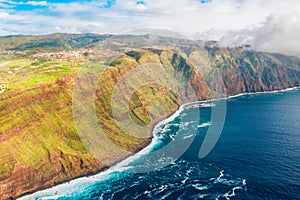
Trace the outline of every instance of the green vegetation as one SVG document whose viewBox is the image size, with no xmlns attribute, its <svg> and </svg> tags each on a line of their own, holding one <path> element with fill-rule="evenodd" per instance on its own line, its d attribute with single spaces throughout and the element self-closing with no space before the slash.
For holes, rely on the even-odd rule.
<svg viewBox="0 0 300 200">
<path fill-rule="evenodd" d="M 0 199 L 4 199 L 10 196 L 16 197 L 22 194 L 54 185 L 58 182 L 69 180 L 73 178 L 95 172 L 123 158 L 145 146 L 149 141 L 152 126 L 158 121 L 175 111 L 179 105 L 186 102 L 184 98 L 190 95 L 185 89 L 174 91 L 176 85 L 186 87 L 179 74 L 189 81 L 195 91 L 198 99 L 206 99 L 210 96 L 207 86 L 212 89 L 211 94 L 221 90 L 225 90 L 225 95 L 232 95 L 245 92 L 252 92 L 286 88 L 300 85 L 300 59 L 276 54 L 260 53 L 252 51 L 244 51 L 238 48 L 217 48 L 195 49 L 187 43 L 181 50 L 184 56 L 179 55 L 171 51 L 155 49 L 148 49 L 132 51 L 112 61 L 109 68 L 89 58 L 93 53 L 92 47 L 96 46 L 98 42 L 110 36 L 53 34 L 49 36 L 22 36 L 0 37 L 0 74 Z M 97 142 L 102 148 L 98 156 L 104 159 L 103 163 L 96 159 L 86 148 L 80 139 L 75 125 L 72 107 L 72 100 L 75 82 L 79 72 L 89 75 L 83 85 L 96 80 L 92 78 L 99 72 L 104 72 L 98 81 L 95 101 L 97 124 L 100 124 L 108 139 L 114 144 L 127 152 L 121 155 L 114 155 L 111 143 L 107 144 L 104 139 Z M 112 109 L 112 102 L 113 92 L 121 79 L 128 74 L 133 78 L 120 86 L 119 96 L 115 100 L 116 108 L 121 115 L 119 121 L 115 120 Z M 148 63 L 153 65 L 143 74 L 127 73 Z M 159 77 L 161 84 L 141 84 L 148 76 Z M 129 105 L 123 106 L 122 102 L 129 91 L 133 94 L 129 98 Z M 126 120 L 126 112 L 133 121 Z M 167 73 L 168 70 L 175 70 L 177 73 Z M 126 36 L 121 36 L 122 40 L 126 41 Z M 111 51 L 103 52 L 110 56 Z M 157 65 L 164 66 L 161 68 L 154 67 Z M 121 128 L 119 123 L 128 129 Z M 85 125 L 87 130 L 93 129 Z"/>
<path fill-rule="evenodd" d="M 0 64 L 0 83 L 6 84 L 6 88 L 12 90 L 22 90 L 30 88 L 30 87 L 47 83 L 53 82 L 64 76 L 68 74 L 76 74 L 80 68 L 78 63 L 78 59 L 63 60 L 51 59 L 46 60 L 38 59 L 18 59 L 20 58 L 14 59 L 10 60 L 6 60 L 4 63 L 3 60 Z"/>
<path fill-rule="evenodd" d="M 41 58 L 36 58 L 35 55 L 40 55 L 26 52 L 15 52 L 8 55 L 3 55 L 0 61 L 0 85 L 5 89 L 0 95 L 0 191 L 5 195 L 5 187 L 6 180 L 17 188 L 19 184 L 31 183 L 32 188 L 43 186 L 44 183 L 36 184 L 41 180 L 51 181 L 47 184 L 53 184 L 57 181 L 65 180 L 100 169 L 104 166 L 88 152 L 79 137 L 74 123 L 72 109 L 72 92 L 76 76 L 81 67 L 87 60 L 81 55 L 81 51 L 77 51 L 79 56 L 73 56 L 74 53 L 65 52 L 65 57 L 61 58 L 51 54 L 43 53 Z M 85 66 L 86 70 L 92 71 L 96 68 L 103 70 L 104 67 L 93 63 L 91 66 Z M 15 193 L 11 192 L 10 196 L 19 195 L 21 193 Z M 5 198 L 0 195 L 0 199 Z M 28 179 L 29 175 L 33 177 Z M 59 177 L 55 177 L 60 173 Z"/>
<path fill-rule="evenodd" d="M 84 34 L 85 35 L 77 34 L 65 34 L 55 33 L 50 35 L 42 36 L 14 36 L 0 37 L 0 49 L 5 49 L 17 51 L 44 49 L 51 51 L 64 50 L 69 50 L 81 48 L 93 47 L 98 42 L 111 36 L 110 35 L 106 35 Z"/>
<path fill-rule="evenodd" d="M 7 181 L 18 187 L 18 183 L 23 182 L 33 184 L 31 188 L 35 188 L 39 181 L 46 180 L 48 184 L 38 183 L 44 186 L 50 186 L 56 182 L 66 180 L 101 169 L 107 164 L 111 164 L 137 150 L 141 148 L 147 143 L 151 133 L 151 128 L 154 123 L 176 110 L 179 103 L 174 95 L 169 89 L 159 85 L 148 85 L 138 88 L 131 97 L 129 110 L 134 122 L 143 127 L 150 124 L 137 138 L 119 127 L 111 113 L 111 98 L 116 84 L 126 73 L 139 65 L 134 57 L 126 56 L 114 62 L 114 66 L 108 68 L 95 62 L 87 61 L 82 57 L 69 57 L 65 59 L 54 58 L 40 59 L 32 58 L 32 55 L 19 58 L 15 56 L 2 61 L 1 69 L 2 75 L 0 80 L 8 90 L 0 95 L 0 186 L 0 190 L 6 190 L 3 183 Z M 106 163 L 102 163 L 90 154 L 80 139 L 73 119 L 72 98 L 76 75 L 79 71 L 92 74 L 105 70 L 99 81 L 99 86 L 96 93 L 96 110 L 98 119 L 107 137 L 116 145 L 129 153 L 118 155 L 112 155 L 108 153 L 112 147 L 108 147 L 104 140 L 98 143 L 104 150 L 98 153 Z M 172 54 L 167 53 L 161 57 L 150 51 L 142 51 L 140 55 L 140 64 L 149 62 L 160 64 L 161 60 L 165 58 L 168 68 L 171 68 Z M 150 114 L 149 110 L 156 105 L 163 105 L 165 114 L 155 109 Z M 156 70 L 154 76 L 165 72 Z M 124 107 L 118 108 L 125 112 L 129 109 Z M 20 193 L 10 193 L 10 195 L 20 195 Z M 136 81 L 140 77 L 135 77 Z M 132 82 L 130 86 L 136 84 Z"/>
</svg>

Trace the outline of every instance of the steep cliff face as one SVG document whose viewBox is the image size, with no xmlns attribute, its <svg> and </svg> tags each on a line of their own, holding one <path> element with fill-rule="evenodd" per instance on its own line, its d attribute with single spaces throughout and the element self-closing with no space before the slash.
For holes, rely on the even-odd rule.
<svg viewBox="0 0 300 200">
<path fill-rule="evenodd" d="M 96 91 L 96 113 L 101 126 L 109 140 L 117 147 L 130 153 L 134 152 L 146 144 L 151 136 L 153 126 L 159 121 L 176 111 L 179 105 L 192 101 L 191 96 L 196 97 L 192 100 L 200 100 L 209 98 L 209 90 L 203 79 L 194 66 L 175 52 L 151 49 L 144 49 L 146 50 L 132 51 L 127 53 L 112 62 L 108 68 L 104 71 L 99 80 L 99 84 Z M 99 159 L 108 161 L 112 155 L 106 154 L 101 154 Z M 101 150 L 99 151 L 105 151 L 114 152 L 114 149 L 110 148 Z M 163 108 L 155 110 L 156 105 Z M 124 154 L 119 157 L 127 156 L 129 154 Z M 130 116 L 130 120 L 127 116 Z"/>
<path fill-rule="evenodd" d="M 144 147 L 150 140 L 152 126 L 158 121 L 174 112 L 180 104 L 188 102 L 193 91 L 198 100 L 208 99 L 211 95 L 208 88 L 217 91 L 225 91 L 221 95 L 233 95 L 239 93 L 283 89 L 300 85 L 300 58 L 242 50 L 237 48 L 232 49 L 224 48 L 206 48 L 206 50 L 195 50 L 191 49 L 183 56 L 171 51 L 156 49 L 149 49 L 130 51 L 112 62 L 105 70 L 99 80 L 93 76 L 93 69 L 86 69 L 88 75 L 85 81 L 90 82 L 97 81 L 96 98 L 95 103 L 97 119 L 110 142 L 126 153 L 113 154 L 112 145 L 100 140 L 98 144 L 103 147 L 99 154 L 105 163 L 95 158 L 87 149 L 80 139 L 74 122 L 72 106 L 72 97 L 74 84 L 76 76 L 75 72 L 70 70 L 69 74 L 59 78 L 56 81 L 32 86 L 35 83 L 30 83 L 30 87 L 25 90 L 13 90 L 0 94 L 0 199 L 17 196 L 40 189 L 50 187 L 57 183 L 98 171 Z M 124 129 L 120 128 L 113 114 L 112 101 L 114 93 L 119 86 L 121 89 L 119 98 L 114 99 L 120 114 L 119 122 L 131 127 L 125 119 L 127 111 L 132 120 L 142 128 L 141 137 L 134 136 Z M 142 84 L 144 80 L 150 79 L 148 74 L 159 79 L 161 84 Z M 45 70 L 40 67 L 33 66 L 33 71 L 28 67 L 24 73 L 37 74 Z M 129 105 L 122 106 L 123 94 L 130 93 Z M 151 66 L 137 76 L 133 72 L 142 66 Z M 129 75 L 128 82 L 122 82 L 122 78 Z M 160 105 L 164 109 L 154 109 L 150 112 L 156 105 Z M 51 68 L 51 75 L 59 69 Z M 187 83 L 191 84 L 192 90 L 187 89 Z M 181 86 L 177 91 L 175 85 Z M 42 76 L 47 76 L 48 72 Z"/>
<path fill-rule="evenodd" d="M 275 90 L 284 89 L 292 87 L 298 87 L 300 84 L 300 58 L 287 56 L 276 54 L 265 53 L 250 51 L 244 51 L 238 48 L 229 49 L 225 48 L 213 48 L 211 49 L 207 48 L 211 63 L 211 67 L 205 78 L 209 87 L 215 89 L 221 87 L 221 80 L 224 84 L 224 89 L 227 96 L 243 93 L 268 91 Z M 215 78 L 219 76 L 219 80 Z"/>
<path fill-rule="evenodd" d="M 121 129 L 113 118 L 111 104 L 113 92 L 117 84 L 127 73 L 141 65 L 153 64 L 147 70 L 152 70 L 154 75 L 163 79 L 165 75 L 170 77 L 161 83 L 173 80 L 174 85 L 183 78 L 193 86 L 198 99 L 207 99 L 209 94 L 206 84 L 193 66 L 180 56 L 170 51 L 142 50 L 129 53 L 117 59 L 105 70 L 100 78 L 96 93 L 96 112 L 98 119 L 107 137 L 114 145 L 106 144 L 104 139 L 97 142 L 103 147 L 100 153 L 101 159 L 97 159 L 89 152 L 81 141 L 74 122 L 72 110 L 72 93 L 76 75 L 67 75 L 54 82 L 32 87 L 23 91 L 17 90 L 5 93 L 0 96 L 0 143 L 0 199 L 5 199 L 11 197 L 16 197 L 23 194 L 52 186 L 58 183 L 91 173 L 94 173 L 120 160 L 145 146 L 150 140 L 152 126 L 158 121 L 173 113 L 184 100 L 188 101 L 189 92 L 183 88 L 176 95 L 166 85 L 152 84 L 141 85 L 130 95 L 130 104 L 123 108 L 124 112 L 128 111 L 134 122 L 145 128 L 142 137 L 135 137 Z M 143 71 L 143 77 L 138 77 L 124 86 L 136 85 L 135 81 L 147 78 L 148 71 Z M 154 112 L 148 112 L 154 105 L 161 105 L 165 109 Z M 113 155 L 115 145 L 126 152 Z M 169 69 L 174 70 L 175 74 L 164 74 Z M 187 98 L 179 99 L 178 94 Z M 88 72 L 92 76 L 86 76 L 91 78 L 94 73 Z M 163 67 L 154 68 L 159 65 Z"/>
<path fill-rule="evenodd" d="M 72 112 L 71 108 L 72 102 L 72 86 L 59 81 L 57 82 L 38 86 L 30 90 L 14 94 L 3 94 L 0 99 L 0 111 L 1 115 L 0 120 L 0 199 L 5 199 L 9 197 L 16 197 L 22 194 L 51 186 L 56 183 L 96 171 L 104 165 L 90 155 L 81 142 L 76 132 L 72 116 Z"/>
</svg>

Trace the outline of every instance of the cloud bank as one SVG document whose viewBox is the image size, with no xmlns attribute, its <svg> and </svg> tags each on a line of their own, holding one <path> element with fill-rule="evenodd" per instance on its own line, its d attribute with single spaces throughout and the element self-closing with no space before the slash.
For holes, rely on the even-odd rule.
<svg viewBox="0 0 300 200">
<path fill-rule="evenodd" d="M 40 1 L 12 0 L 6 1 L 0 0 L 0 35 L 25 34 L 44 34 L 56 32 L 79 33 L 111 33 L 118 34 L 138 28 L 152 28 L 167 29 L 179 32 L 196 39 L 215 40 L 221 40 L 222 44 L 235 45 L 249 43 L 262 50 L 285 52 L 294 54 L 299 52 L 296 47 L 299 43 L 296 36 L 300 35 L 299 26 L 299 17 L 296 13 L 300 13 L 300 1 L 296 0 L 274 0 L 270 1 L 260 0 L 153 0 L 69 0 L 44 0 Z M 282 41 L 286 41 L 281 45 L 276 45 Z"/>
<path fill-rule="evenodd" d="M 262 51 L 281 53 L 298 56 L 300 56 L 300 15 L 297 13 L 282 14 L 279 13 L 271 15 L 262 23 L 257 27 L 236 31 L 232 31 L 220 38 L 220 42 L 222 46 L 236 46 L 249 44 L 255 49 Z"/>
</svg>

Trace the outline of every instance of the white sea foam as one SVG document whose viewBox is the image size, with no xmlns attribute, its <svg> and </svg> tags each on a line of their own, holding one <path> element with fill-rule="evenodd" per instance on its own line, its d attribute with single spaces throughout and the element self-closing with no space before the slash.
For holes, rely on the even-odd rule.
<svg viewBox="0 0 300 200">
<path fill-rule="evenodd" d="M 184 136 L 183 139 L 187 139 L 193 137 L 193 134 L 189 134 L 191 135 Z"/>
<path fill-rule="evenodd" d="M 240 94 L 229 96 L 226 98 L 231 99 L 243 96 L 253 94 L 255 93 L 242 93 Z"/>
<path fill-rule="evenodd" d="M 210 124 L 212 123 L 209 122 L 205 123 L 198 125 L 198 128 L 202 128 L 212 125 Z"/>
<path fill-rule="evenodd" d="M 181 182 L 182 184 L 186 184 L 186 183 L 188 179 L 188 177 L 184 178 Z"/>
<path fill-rule="evenodd" d="M 239 186 L 235 187 L 232 189 L 232 191 L 226 193 L 222 196 L 228 200 L 230 200 L 230 197 L 234 197 L 236 195 L 235 191 L 243 188 Z"/>
<path fill-rule="evenodd" d="M 192 185 L 196 190 L 200 190 L 200 191 L 209 189 L 210 187 L 208 185 L 196 184 L 192 184 Z"/>
<path fill-rule="evenodd" d="M 246 180 L 245 178 L 242 182 L 242 185 L 245 186 L 246 184 Z"/>
<path fill-rule="evenodd" d="M 299 87 L 287 88 L 288 89 L 279 90 L 267 91 L 261 92 L 257 92 L 243 93 L 231 96 L 229 96 L 226 98 L 231 99 L 247 95 L 265 94 L 270 94 L 283 92 L 287 92 L 300 89 L 300 85 Z"/>
<path fill-rule="evenodd" d="M 180 124 L 180 128 L 183 130 L 187 130 L 191 127 L 189 125 L 198 123 L 198 121 L 192 121 L 188 122 L 184 122 Z"/>
<path fill-rule="evenodd" d="M 206 100 L 202 101 L 193 102 L 185 104 L 184 103 L 184 107 L 185 109 L 194 108 L 201 108 L 210 107 L 214 107 L 217 105 L 215 104 L 210 102 L 210 100 Z"/>
</svg>

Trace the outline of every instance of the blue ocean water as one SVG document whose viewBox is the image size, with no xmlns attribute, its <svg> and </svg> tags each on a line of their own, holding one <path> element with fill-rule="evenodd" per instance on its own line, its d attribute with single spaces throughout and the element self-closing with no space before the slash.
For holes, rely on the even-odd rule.
<svg viewBox="0 0 300 200">
<path fill-rule="evenodd" d="M 209 106 L 201 104 L 185 108 L 173 119 L 160 124 L 157 130 L 155 144 L 146 151 L 123 162 L 107 171 L 91 177 L 83 178 L 60 185 L 45 191 L 38 192 L 22 199 L 81 199 L 174 199 L 300 199 L 300 90 L 285 92 L 280 92 L 272 94 L 251 94 L 229 99 L 227 103 L 227 115 L 223 131 L 215 147 L 208 156 L 202 159 L 198 157 L 200 147 L 208 129 L 214 122 L 210 121 L 213 102 Z M 179 158 L 173 159 L 170 152 L 162 152 L 152 157 L 150 152 L 155 152 L 170 144 L 170 151 L 182 148 L 181 144 L 188 140 L 191 145 Z M 141 173 L 133 173 L 141 170 L 145 172 Z M 200 112 L 200 121 L 194 120 L 198 118 Z M 165 163 L 166 167 L 161 168 Z"/>
</svg>

